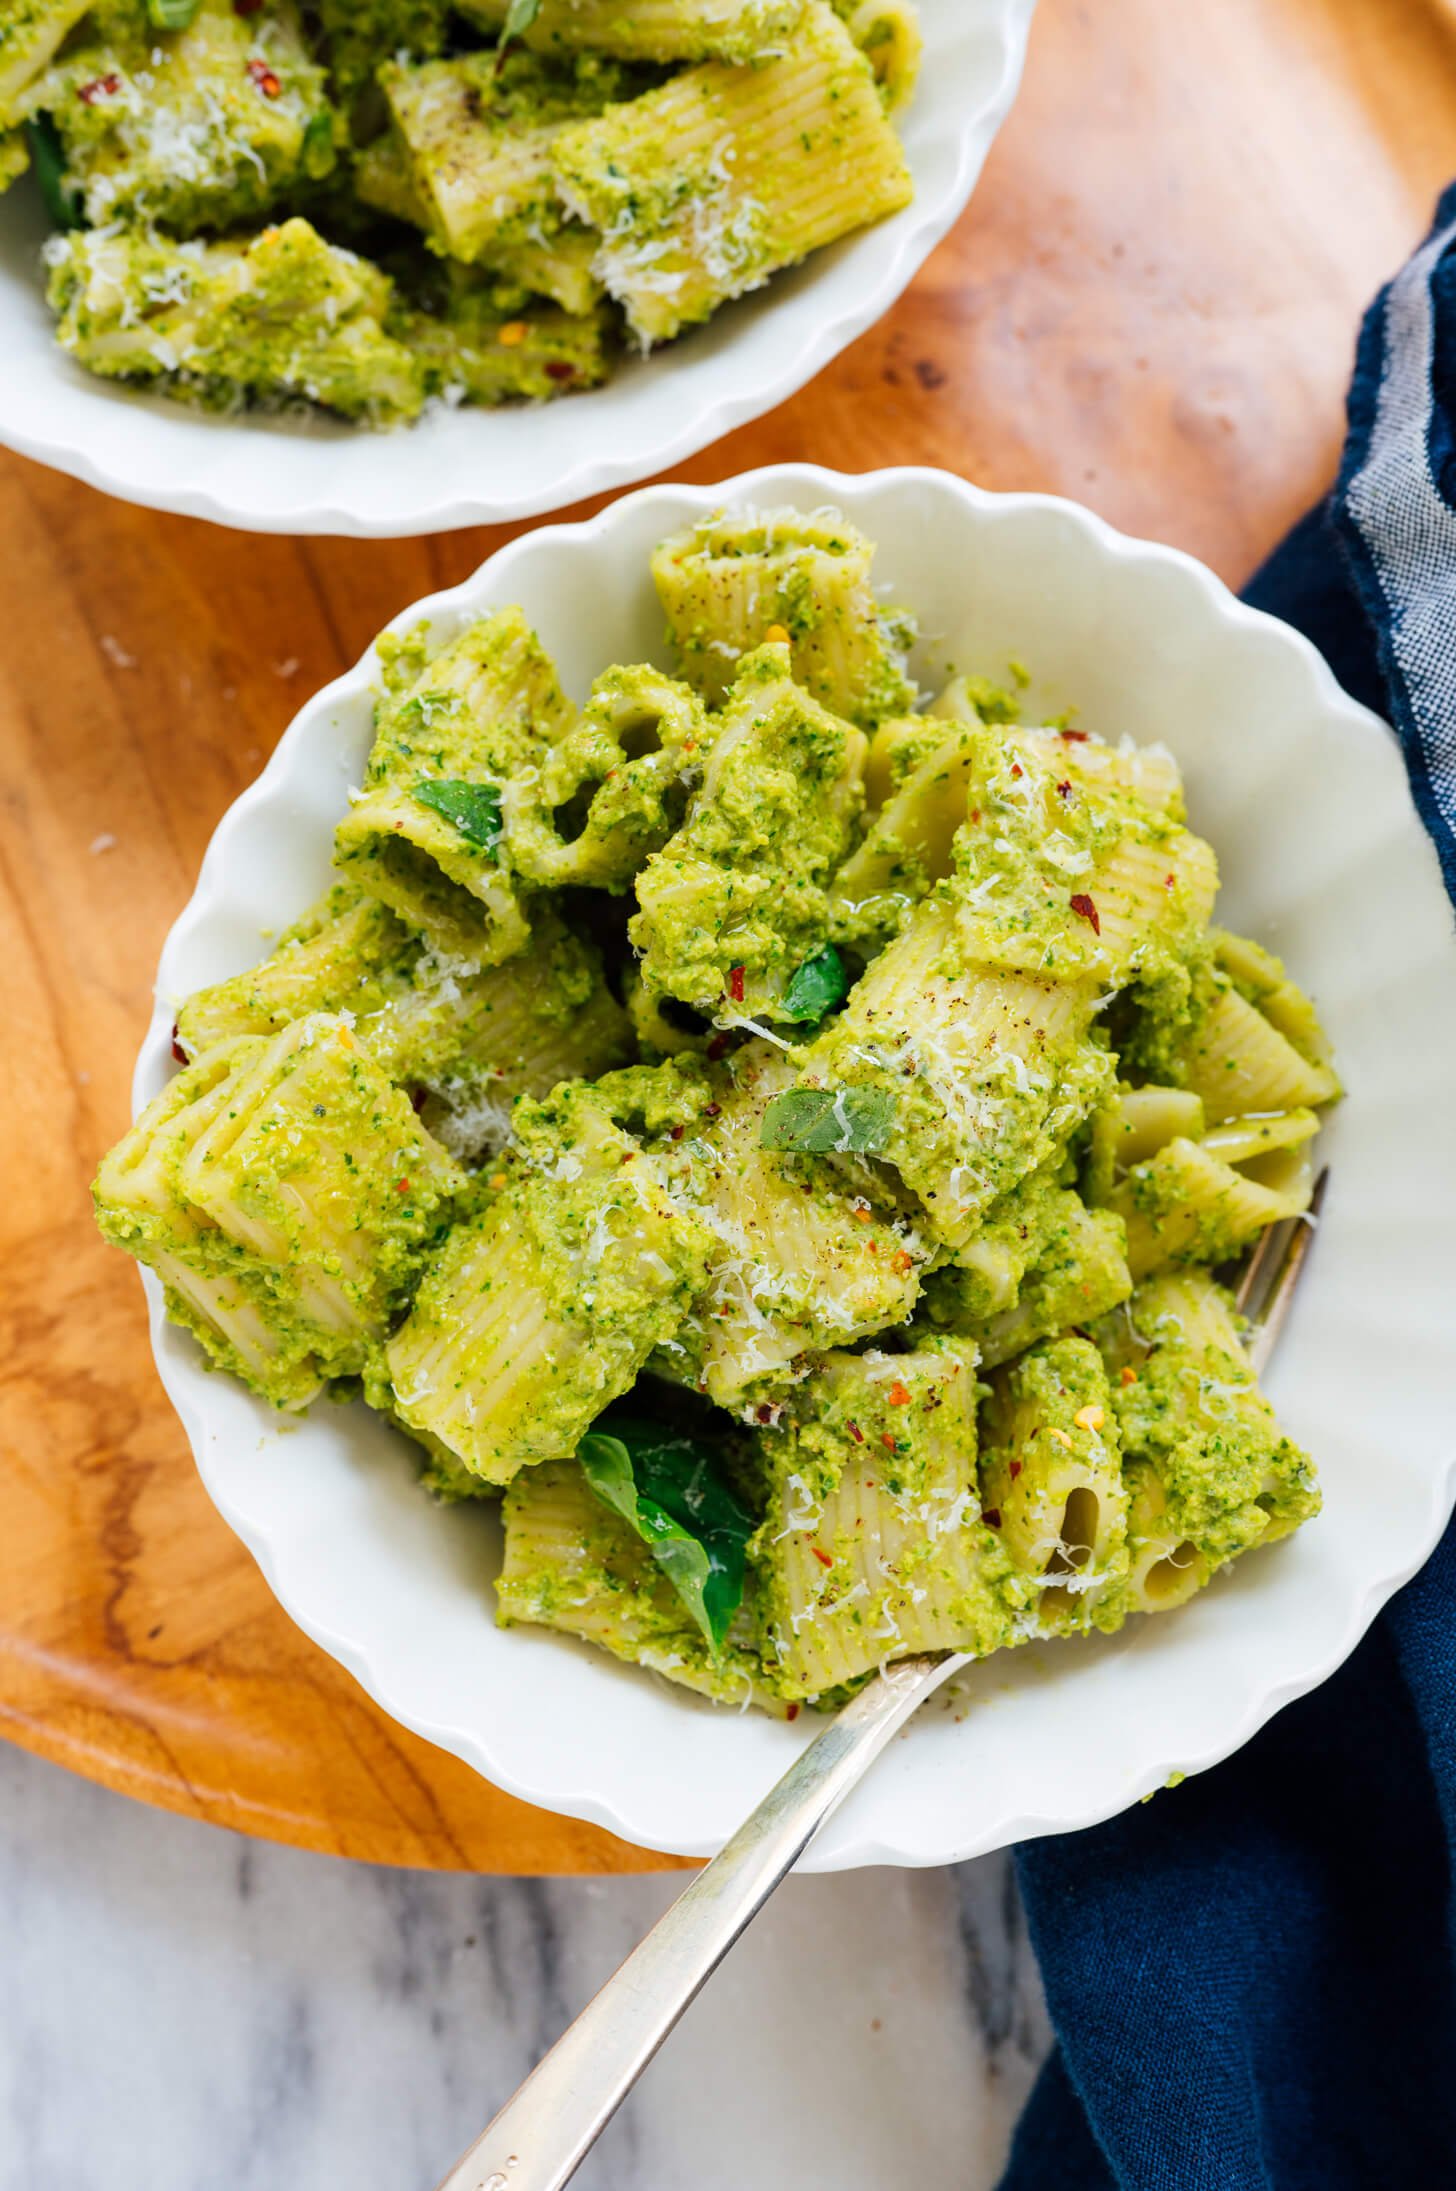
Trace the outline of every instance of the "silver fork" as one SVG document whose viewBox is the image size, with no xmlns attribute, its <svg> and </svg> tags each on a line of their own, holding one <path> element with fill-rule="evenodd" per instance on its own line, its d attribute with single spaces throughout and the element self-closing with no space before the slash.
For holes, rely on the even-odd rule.
<svg viewBox="0 0 1456 2191">
<path fill-rule="evenodd" d="M 971 1661 L 970 1653 L 912 1657 L 885 1667 L 826 1725 L 714 1859 L 705 1866 L 526 2079 L 438 2187 L 438 2191 L 561 2191 L 703 1985 L 827 1821 L 866 1774 L 893 1736 L 933 1691 Z M 1268 1363 L 1287 1319 L 1323 1200 L 1328 1173 L 1321 1173 L 1306 1215 L 1269 1228 L 1256 1245 L 1237 1288 L 1236 1305 L 1254 1321 L 1246 1344 L 1256 1372 Z"/>
</svg>

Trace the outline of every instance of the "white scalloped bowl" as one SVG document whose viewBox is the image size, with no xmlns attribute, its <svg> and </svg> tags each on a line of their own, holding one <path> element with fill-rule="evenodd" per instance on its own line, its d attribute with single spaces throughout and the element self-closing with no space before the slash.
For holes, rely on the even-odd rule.
<svg viewBox="0 0 1456 2191">
<path fill-rule="evenodd" d="M 1283 952 L 1324 1009 L 1350 1092 L 1326 1133 L 1333 1181 L 1317 1247 L 1269 1384 L 1289 1428 L 1318 1457 L 1327 1498 L 1323 1516 L 1288 1543 L 1244 1561 L 1185 1609 L 1104 1640 L 1028 1647 L 973 1671 L 950 1711 L 928 1706 L 819 1840 L 810 1867 L 940 1863 L 1106 1818 L 1166 1780 L 1220 1760 L 1342 1662 L 1383 1602 L 1432 1549 L 1453 1500 L 1456 1279 L 1449 1229 L 1456 1193 L 1456 949 L 1450 912 L 1388 728 L 1343 695 L 1314 651 L 1289 629 L 1238 604 L 1208 571 L 1176 551 L 1123 538 L 1080 507 L 1042 496 L 985 494 L 941 472 L 902 470 L 853 477 L 785 466 L 709 487 L 657 486 L 622 499 L 588 524 L 541 529 L 508 545 L 463 585 L 404 612 L 443 624 L 520 602 L 579 698 L 605 663 L 661 656 L 662 623 L 646 564 L 659 538 L 721 504 L 837 506 L 881 545 L 876 577 L 919 612 L 924 639 L 914 666 L 927 686 L 954 666 L 997 676 L 1013 656 L 1034 668 L 1033 709 L 1077 705 L 1088 729 L 1169 742 L 1186 770 L 1193 819 L 1220 851 L 1223 918 Z M 190 1336 L 165 1324 L 152 1286 L 153 1344 L 208 1489 L 292 1616 L 391 1713 L 515 1794 L 665 1852 L 712 1852 L 783 1770 L 810 1729 L 715 1709 L 569 1639 L 493 1626 L 491 1581 L 500 1548 L 493 1513 L 439 1508 L 418 1490 L 410 1448 L 365 1411 L 319 1404 L 304 1421 L 285 1420 L 203 1365 Z M 370 743 L 369 657 L 305 706 L 262 775 L 223 819 L 160 963 L 157 1011 L 136 1071 L 138 1105 L 167 1081 L 173 1000 L 257 960 L 261 931 L 295 917 L 326 883 L 331 832 Z"/>
<path fill-rule="evenodd" d="M 894 218 L 831 247 L 647 360 L 630 360 L 604 388 L 526 411 L 435 408 L 413 428 L 377 434 L 314 418 L 214 417 L 86 374 L 57 346 L 43 295 L 37 256 L 49 225 L 29 180 L 0 199 L 0 324 L 5 330 L 4 372 L 0 377 L 0 443 L 134 503 L 264 532 L 395 537 L 515 520 L 555 509 L 658 473 L 783 402 L 888 310 L 965 207 L 1019 83 L 1034 0 L 920 0 L 926 55 L 915 99 L 897 120 L 915 183 L 915 202 Z"/>
</svg>

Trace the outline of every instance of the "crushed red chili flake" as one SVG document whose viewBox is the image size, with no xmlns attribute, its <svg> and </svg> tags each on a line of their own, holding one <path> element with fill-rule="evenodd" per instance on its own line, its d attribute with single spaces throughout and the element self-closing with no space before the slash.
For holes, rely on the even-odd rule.
<svg viewBox="0 0 1456 2191">
<path fill-rule="evenodd" d="M 756 1419 L 762 1424 L 771 1424 L 779 1411 L 772 1403 L 759 1403 L 756 1412 Z"/>
<path fill-rule="evenodd" d="M 174 1022 L 171 1035 L 171 1051 L 173 1059 L 184 1065 L 188 1064 L 190 1060 L 187 1052 L 180 1043 L 178 1023 Z"/>
<path fill-rule="evenodd" d="M 816 1545 L 811 1547 L 814 1557 L 826 1568 L 831 1567 L 833 1563 L 832 1557 Z"/>
<path fill-rule="evenodd" d="M 704 1115 L 710 1118 L 717 1118 L 721 1113 L 721 1106 L 716 1102 L 710 1102 L 704 1108 Z"/>
<path fill-rule="evenodd" d="M 984 1510 L 980 1519 L 993 1528 L 998 1529 L 1003 1525 L 999 1508 L 992 1507 Z"/>
<path fill-rule="evenodd" d="M 236 15 L 243 18 L 251 17 L 260 11 L 264 0 L 233 0 L 233 10 Z"/>
<path fill-rule="evenodd" d="M 546 375 L 554 381 L 563 383 L 576 379 L 576 367 L 567 360 L 548 360 L 545 365 Z"/>
<path fill-rule="evenodd" d="M 1012 777 L 1018 779 L 1022 777 L 1024 773 L 1023 769 L 1019 763 L 1013 763 L 1011 770 Z"/>
<path fill-rule="evenodd" d="M 1176 878 L 1175 874 L 1170 872 L 1165 876 L 1163 887 L 1170 890 L 1176 886 Z"/>
<path fill-rule="evenodd" d="M 1088 742 L 1090 734 L 1085 731 L 1065 728 L 1058 732 L 1062 739 L 1069 742 Z"/>
<path fill-rule="evenodd" d="M 731 1038 L 725 1033 L 718 1033 L 711 1038 L 707 1046 L 706 1055 L 710 1061 L 718 1061 L 727 1053 Z"/>
<path fill-rule="evenodd" d="M 685 1127 L 681 1124 L 677 1124 L 672 1127 L 670 1131 L 670 1138 L 675 1141 L 679 1141 L 684 1137 Z"/>
<path fill-rule="evenodd" d="M 1055 788 L 1058 795 L 1065 800 L 1071 797 L 1072 791 L 1072 782 L 1068 779 L 1057 782 Z"/>
<path fill-rule="evenodd" d="M 972 808 L 969 814 L 969 821 L 973 824 L 978 824 L 981 819 L 981 810 L 978 808 Z"/>
<path fill-rule="evenodd" d="M 258 57 L 251 57 L 246 64 L 246 72 L 249 78 L 264 96 L 273 99 L 280 95 L 282 88 L 280 79 L 267 62 Z"/>
<path fill-rule="evenodd" d="M 1100 917 L 1096 906 L 1091 896 L 1085 893 L 1078 893 L 1071 896 L 1070 903 L 1072 911 L 1091 925 L 1095 933 L 1100 935 Z"/>
<path fill-rule="evenodd" d="M 786 1711 L 786 1719 L 790 1722 L 794 1721 L 799 1715 L 801 1708 L 799 1703 L 795 1702 L 788 1705 Z"/>
<path fill-rule="evenodd" d="M 892 1453 L 898 1453 L 899 1445 L 895 1438 L 888 1432 L 881 1432 L 879 1441 Z"/>
<path fill-rule="evenodd" d="M 406 1178 L 402 1178 L 397 1183 L 397 1191 L 403 1194 L 407 1194 L 410 1190 L 410 1181 Z"/>
<path fill-rule="evenodd" d="M 890 1386 L 887 1396 L 888 1403 L 893 1406 L 902 1406 L 909 1403 L 911 1396 L 907 1387 L 898 1380 Z"/>
<path fill-rule="evenodd" d="M 846 1426 L 849 1432 L 856 1442 L 864 1443 L 864 1434 L 855 1420 L 848 1420 Z"/>
<path fill-rule="evenodd" d="M 105 76 L 91 81 L 79 87 L 78 95 L 83 102 L 89 105 L 102 97 L 114 96 L 122 87 L 122 80 L 119 74 L 112 72 Z"/>
<path fill-rule="evenodd" d="M 742 1002 L 745 996 L 745 969 L 743 965 L 735 965 L 730 969 L 728 979 L 728 992 L 733 1001 Z"/>
<path fill-rule="evenodd" d="M 1023 1463 L 1018 1460 L 1012 1460 L 1009 1465 L 1009 1477 L 1014 1481 L 1022 1471 Z"/>
</svg>

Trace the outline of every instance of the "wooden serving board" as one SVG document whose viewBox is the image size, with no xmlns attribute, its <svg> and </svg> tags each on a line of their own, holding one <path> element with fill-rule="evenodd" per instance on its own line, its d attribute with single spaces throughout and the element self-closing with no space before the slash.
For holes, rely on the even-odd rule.
<svg viewBox="0 0 1456 2191">
<path fill-rule="evenodd" d="M 528 1809 L 393 1724 L 278 1611 L 248 1557 L 207 1503 L 152 1369 L 135 1274 L 92 1233 L 86 1182 L 128 1116 L 128 1084 L 162 936 L 188 895 L 207 838 L 308 692 L 346 667 L 400 606 L 467 573 L 504 533 L 388 543 L 263 539 L 129 508 L 16 459 L 0 463 L 0 1609 L 0 1726 L 18 1742 L 123 1791 L 220 1824 L 354 1857 L 495 1871 L 619 1870 L 660 1863 L 598 1831 Z M 967 216 L 893 313 L 795 400 L 681 468 L 705 482 L 769 461 L 810 458 L 853 471 L 899 461 L 943 465 L 997 488 L 1047 488 L 1087 501 L 1120 526 L 1189 547 L 1236 584 L 1328 481 L 1336 458 L 1353 337 L 1364 302 L 1416 241 L 1456 154 L 1456 21 L 1439 0 L 1042 0 L 1023 91 Z"/>
</svg>

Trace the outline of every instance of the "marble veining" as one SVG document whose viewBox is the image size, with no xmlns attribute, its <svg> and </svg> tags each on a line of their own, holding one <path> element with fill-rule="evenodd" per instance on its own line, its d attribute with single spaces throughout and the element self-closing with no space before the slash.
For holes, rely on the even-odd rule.
<svg viewBox="0 0 1456 2191">
<path fill-rule="evenodd" d="M 0 2191 L 426 2191 L 681 1884 L 668 1876 L 541 1881 L 426 1874 L 364 1867 L 257 1843 L 137 1806 L 0 1743 Z M 790 1881 L 716 1977 L 576 2180 L 587 2191 L 991 2191 L 1018 2110 L 1049 2039 L 1008 1860 L 995 1856 L 946 1872 L 879 1871 Z"/>
</svg>

